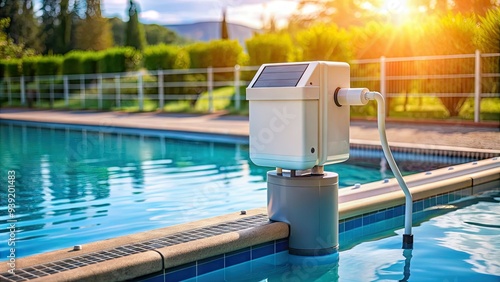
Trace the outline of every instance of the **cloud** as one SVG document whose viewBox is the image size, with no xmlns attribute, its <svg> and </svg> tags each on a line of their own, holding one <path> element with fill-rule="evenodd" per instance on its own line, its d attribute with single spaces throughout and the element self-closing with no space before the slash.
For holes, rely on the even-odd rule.
<svg viewBox="0 0 500 282">
<path fill-rule="evenodd" d="M 140 16 L 141 19 L 149 21 L 156 21 L 160 19 L 160 13 L 154 10 L 148 10 L 150 11 L 141 12 L 139 16 Z"/>
<path fill-rule="evenodd" d="M 138 4 L 141 12 L 140 17 L 145 23 L 172 24 L 190 23 L 204 21 L 217 21 L 221 20 L 223 7 L 227 7 L 227 20 L 230 22 L 244 24 L 256 28 L 262 27 L 262 19 L 268 20 L 271 16 L 275 18 L 279 26 L 286 22 L 289 15 L 295 11 L 298 0 L 209 0 L 170 0 L 166 1 L 154 0 L 135 0 Z M 124 21 L 128 20 L 128 0 L 102 0 L 104 16 L 120 16 Z"/>
</svg>

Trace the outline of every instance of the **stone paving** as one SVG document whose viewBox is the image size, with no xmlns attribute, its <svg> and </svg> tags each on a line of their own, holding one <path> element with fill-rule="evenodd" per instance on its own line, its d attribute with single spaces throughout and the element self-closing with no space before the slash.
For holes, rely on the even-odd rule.
<svg viewBox="0 0 500 282">
<path fill-rule="evenodd" d="M 170 130 L 190 132 L 196 132 L 242 136 L 248 136 L 248 117 L 232 116 L 217 114 L 198 115 L 192 114 L 150 113 L 136 113 L 80 111 L 33 110 L 20 109 L 0 109 L 0 119 L 27 120 L 31 121 L 109 126 Z M 481 125 L 442 123 L 387 122 L 387 132 L 388 142 L 406 143 L 419 145 L 459 147 L 466 148 L 500 150 L 500 130 L 496 124 Z M 351 121 L 351 140 L 372 142 L 379 141 L 377 126 L 375 121 Z"/>
</svg>

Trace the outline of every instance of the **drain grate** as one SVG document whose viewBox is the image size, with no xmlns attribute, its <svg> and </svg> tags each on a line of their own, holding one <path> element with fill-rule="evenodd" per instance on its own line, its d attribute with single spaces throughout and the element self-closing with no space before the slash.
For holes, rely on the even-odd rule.
<svg viewBox="0 0 500 282">
<path fill-rule="evenodd" d="M 26 281 L 77 268 L 121 257 L 179 244 L 231 232 L 238 231 L 270 223 L 266 214 L 259 214 L 234 221 L 209 226 L 190 230 L 173 234 L 148 241 L 130 244 L 107 250 L 100 251 L 57 261 L 21 269 L 16 269 L 14 274 L 6 272 L 0 274 L 0 281 Z"/>
</svg>

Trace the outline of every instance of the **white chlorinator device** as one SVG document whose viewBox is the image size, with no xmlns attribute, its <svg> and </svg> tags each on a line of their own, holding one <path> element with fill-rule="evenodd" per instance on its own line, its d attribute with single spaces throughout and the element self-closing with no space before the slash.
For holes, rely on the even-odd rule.
<svg viewBox="0 0 500 282">
<path fill-rule="evenodd" d="M 412 249 L 413 237 L 411 233 L 412 219 L 412 197 L 391 154 L 385 133 L 385 104 L 382 94 L 363 88 L 350 88 L 350 66 L 346 63 L 317 61 L 315 62 L 283 63 L 264 64 L 260 67 L 247 89 L 247 100 L 249 100 L 250 158 L 256 165 L 276 167 L 275 171 L 268 172 L 268 215 L 271 220 L 286 222 L 290 225 L 289 252 L 296 255 L 313 256 L 332 254 L 338 252 L 338 174 L 322 170 L 324 165 L 346 161 L 349 157 L 349 147 L 350 105 L 365 105 L 370 100 L 376 100 L 378 105 L 378 126 L 384 154 L 406 197 L 405 230 L 403 237 L 403 248 Z"/>
</svg>

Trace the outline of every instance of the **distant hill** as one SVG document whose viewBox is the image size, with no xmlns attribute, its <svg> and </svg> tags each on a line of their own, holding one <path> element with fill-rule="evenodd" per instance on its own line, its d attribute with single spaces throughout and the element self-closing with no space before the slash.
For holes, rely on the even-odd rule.
<svg viewBox="0 0 500 282">
<path fill-rule="evenodd" d="M 221 22 L 200 22 L 198 23 L 187 24 L 169 25 L 164 26 L 174 31 L 179 35 L 186 38 L 197 41 L 209 41 L 215 39 L 220 39 L 221 35 Z M 237 24 L 228 23 L 228 30 L 230 39 L 237 39 L 244 48 L 245 40 L 252 37 L 255 32 L 259 32 L 259 30 L 248 27 L 243 25 Z"/>
</svg>

